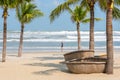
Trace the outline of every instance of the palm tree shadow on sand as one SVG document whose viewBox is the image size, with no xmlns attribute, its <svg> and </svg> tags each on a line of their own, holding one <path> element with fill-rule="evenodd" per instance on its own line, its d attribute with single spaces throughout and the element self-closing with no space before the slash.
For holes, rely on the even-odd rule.
<svg viewBox="0 0 120 80">
<path fill-rule="evenodd" d="M 35 63 L 25 64 L 23 65 L 34 66 L 47 67 L 49 67 L 53 69 L 49 69 L 41 71 L 33 72 L 33 74 L 40 75 L 53 75 L 51 74 L 55 73 L 59 71 L 67 73 L 70 73 L 67 69 L 66 67 L 67 66 L 61 63 L 57 64 L 59 63 L 46 62 L 48 63 L 41 62 L 39 63 Z M 39 59 L 41 61 L 46 61 L 49 60 L 47 61 L 51 60 L 49 61 L 53 60 L 51 61 L 56 60 L 64 60 L 63 57 L 36 57 L 33 59 Z"/>
<path fill-rule="evenodd" d="M 54 73 L 61 71 L 62 72 L 69 73 L 69 71 L 67 70 L 65 65 L 61 64 L 47 63 L 39 63 L 39 66 L 46 67 L 50 67 L 54 69 L 50 69 L 42 71 L 34 72 L 34 74 L 47 75 L 52 75 Z"/>
</svg>

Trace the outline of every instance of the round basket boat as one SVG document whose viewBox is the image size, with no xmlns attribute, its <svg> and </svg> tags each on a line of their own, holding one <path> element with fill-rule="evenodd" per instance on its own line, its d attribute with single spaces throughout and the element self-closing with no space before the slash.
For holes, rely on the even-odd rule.
<svg viewBox="0 0 120 80">
<path fill-rule="evenodd" d="M 92 50 L 79 50 L 81 51 L 76 51 L 64 54 L 65 61 L 71 60 L 74 59 L 85 58 L 94 57 L 94 51 Z"/>
<path fill-rule="evenodd" d="M 101 59 L 97 60 L 93 59 L 95 58 L 89 59 L 91 58 L 84 60 L 67 61 L 65 63 L 67 66 L 70 72 L 78 74 L 84 74 L 97 73 L 104 73 L 105 71 L 106 59 L 101 58 L 103 59 L 99 60 Z"/>
</svg>

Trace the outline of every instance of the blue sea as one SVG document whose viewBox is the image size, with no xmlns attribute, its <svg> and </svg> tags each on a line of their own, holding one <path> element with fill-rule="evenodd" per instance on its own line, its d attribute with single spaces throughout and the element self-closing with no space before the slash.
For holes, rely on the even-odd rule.
<svg viewBox="0 0 120 80">
<path fill-rule="evenodd" d="M 77 50 L 77 32 L 75 31 L 25 31 L 24 33 L 24 37 L 23 52 L 41 52 L 45 51 L 43 52 L 56 51 L 60 51 L 61 42 L 65 43 L 64 44 L 64 51 L 72 51 Z M 8 31 L 7 40 L 7 52 L 13 52 L 13 51 L 17 52 L 19 44 L 20 31 Z M 105 50 L 106 48 L 106 32 L 104 31 L 95 31 L 95 50 Z M 81 48 L 84 49 L 90 49 L 88 48 L 89 46 L 89 31 L 81 31 Z M 113 32 L 114 48 L 115 50 L 119 50 L 120 48 L 120 31 L 115 31 Z M 0 52 L 2 51 L 3 33 L 4 32 L 0 31 Z"/>
</svg>

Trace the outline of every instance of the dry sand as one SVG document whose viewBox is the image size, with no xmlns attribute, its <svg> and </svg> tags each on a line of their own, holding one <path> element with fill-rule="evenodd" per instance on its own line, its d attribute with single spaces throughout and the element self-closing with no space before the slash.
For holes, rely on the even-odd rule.
<svg viewBox="0 0 120 80">
<path fill-rule="evenodd" d="M 58 62 L 64 61 L 63 54 L 65 53 L 52 52 L 54 53 L 47 53 L 43 52 L 45 53 L 25 53 L 24 52 L 23 57 L 20 58 L 15 55 L 17 54 L 11 54 L 7 55 L 7 61 L 4 63 L 0 62 L 0 80 L 120 80 L 120 54 L 116 53 L 115 52 L 114 67 L 114 74 L 112 75 L 108 75 L 103 73 L 85 74 L 76 74 L 70 73 L 67 69 L 66 65 L 61 64 Z"/>
</svg>

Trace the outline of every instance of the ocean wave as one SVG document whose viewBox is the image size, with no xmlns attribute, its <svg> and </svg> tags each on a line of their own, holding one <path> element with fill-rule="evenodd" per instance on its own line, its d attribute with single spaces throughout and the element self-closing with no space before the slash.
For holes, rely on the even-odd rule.
<svg viewBox="0 0 120 80">
<path fill-rule="evenodd" d="M 30 34 L 35 35 L 76 35 L 77 33 L 77 31 L 25 31 L 24 34 L 27 35 L 32 35 Z M 12 34 L 16 35 L 20 34 L 20 31 L 8 31 L 8 35 L 12 35 Z M 104 31 L 96 31 L 93 33 L 101 35 L 106 34 L 106 32 Z M 84 34 L 88 35 L 89 33 L 89 31 L 80 31 L 81 34 Z M 113 31 L 114 34 L 120 34 L 120 31 Z M 0 34 L 1 36 L 3 32 L 0 32 Z"/>
<path fill-rule="evenodd" d="M 75 31 L 25 31 L 24 34 L 24 41 L 29 42 L 34 42 L 32 41 L 39 42 L 58 42 L 63 41 L 68 42 L 72 41 L 70 42 L 75 42 L 77 39 L 77 32 Z M 19 41 L 20 35 L 20 31 L 8 31 L 8 35 L 7 36 L 8 42 L 15 41 Z M 95 41 L 106 41 L 106 32 L 104 31 L 95 31 L 95 35 L 94 38 L 95 36 Z M 89 31 L 81 31 L 81 40 L 84 41 L 89 41 Z M 114 41 L 120 41 L 120 31 L 113 31 L 114 35 L 113 33 L 113 37 Z M 2 41 L 3 35 L 1 31 L 0 34 L 0 42 Z"/>
<path fill-rule="evenodd" d="M 77 42 L 77 39 L 75 38 L 76 39 L 72 38 L 70 39 L 23 39 L 24 42 L 62 42 L 60 41 L 65 42 Z M 104 38 L 95 38 L 95 42 L 105 42 L 107 40 Z M 19 42 L 19 39 L 7 39 L 7 42 Z M 84 42 L 88 42 L 90 40 L 87 38 L 81 38 L 81 41 Z M 120 41 L 120 38 L 115 38 L 117 39 L 113 39 L 113 41 Z M 3 40 L 0 40 L 1 43 Z"/>
<path fill-rule="evenodd" d="M 48 31 L 50 32 L 46 31 L 43 31 L 39 32 L 41 31 L 35 32 L 28 32 L 30 31 L 23 33 L 25 34 L 29 34 L 29 35 L 33 34 L 40 35 L 65 35 L 72 34 L 76 34 L 76 31 Z"/>
<path fill-rule="evenodd" d="M 114 34 L 120 35 L 120 31 L 113 31 L 113 35 Z"/>
</svg>

